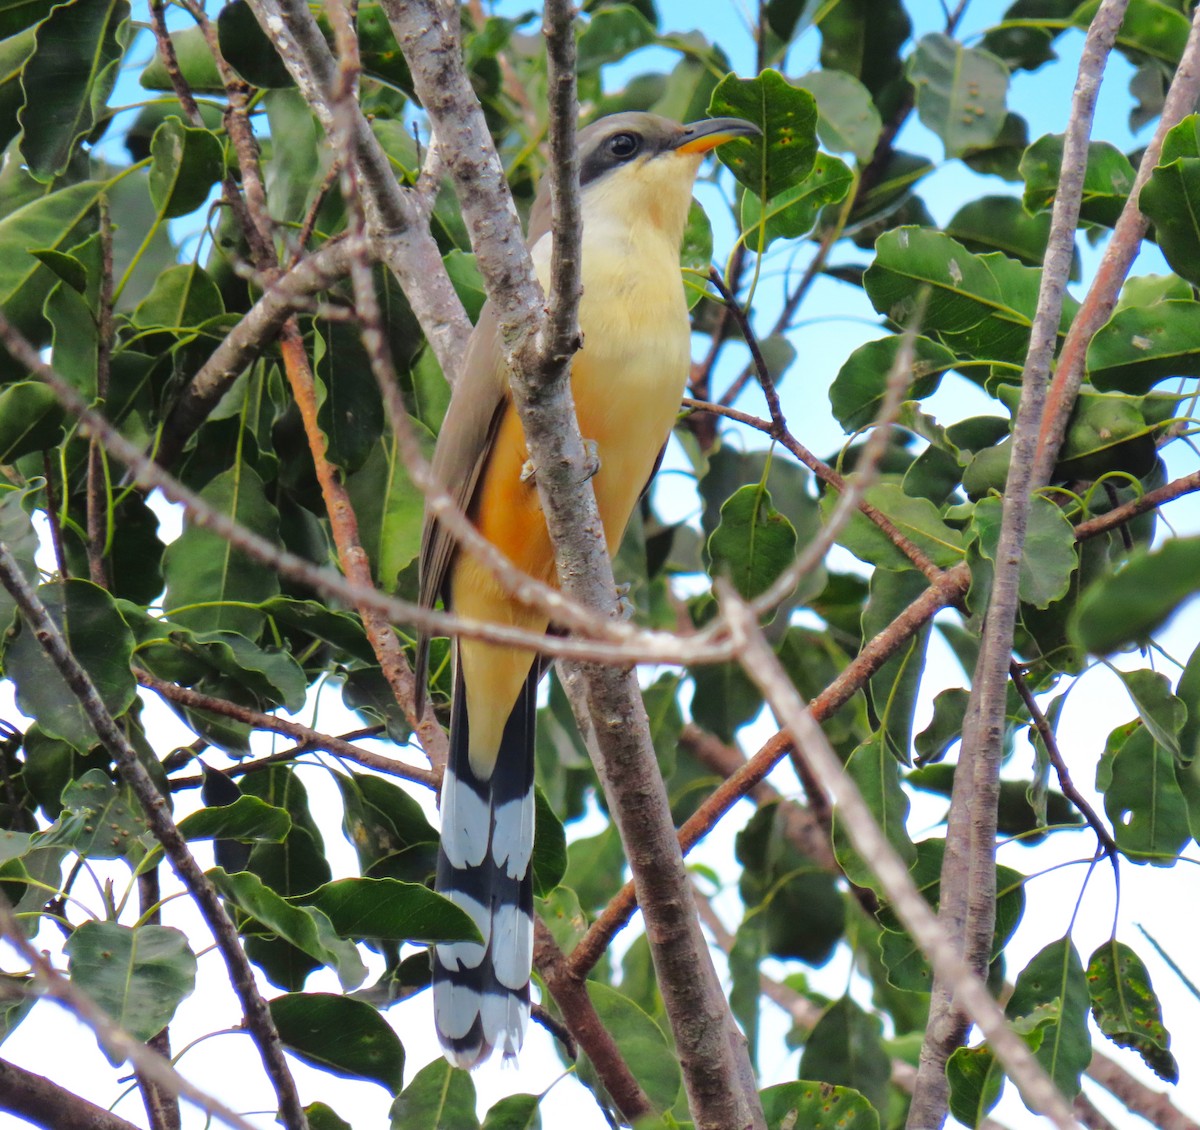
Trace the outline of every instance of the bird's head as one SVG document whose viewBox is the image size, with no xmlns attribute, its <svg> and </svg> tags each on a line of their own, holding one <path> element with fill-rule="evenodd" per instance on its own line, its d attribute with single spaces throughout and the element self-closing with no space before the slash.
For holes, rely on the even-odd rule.
<svg viewBox="0 0 1200 1130">
<path fill-rule="evenodd" d="M 697 172 L 705 156 L 717 146 L 731 139 L 761 135 L 758 127 L 740 118 L 716 118 L 684 125 L 650 113 L 626 112 L 607 116 L 582 129 L 578 136 L 580 179 L 585 232 L 600 225 L 634 227 L 644 222 L 659 230 L 677 246 L 681 240 Z"/>
</svg>

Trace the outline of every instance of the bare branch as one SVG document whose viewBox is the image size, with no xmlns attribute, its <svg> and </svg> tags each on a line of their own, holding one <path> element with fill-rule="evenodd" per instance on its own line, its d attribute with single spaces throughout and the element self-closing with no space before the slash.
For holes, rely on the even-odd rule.
<svg viewBox="0 0 1200 1130">
<path fill-rule="evenodd" d="M 1006 709 L 1007 682 L 1019 596 L 1018 585 L 1034 478 L 1033 470 L 1047 387 L 1074 250 L 1093 116 L 1105 63 L 1114 43 L 1128 0 L 1103 0 L 1087 31 L 1067 127 L 1039 294 L 1022 376 L 1021 397 L 1012 433 L 1012 453 L 1003 500 L 1001 528 L 990 595 L 954 779 L 940 882 L 939 920 L 968 966 L 980 977 L 987 973 L 995 918 L 995 855 L 999 777 Z M 930 1010 L 907 1127 L 918 1130 L 942 1126 L 948 1107 L 948 1083 L 944 1067 L 952 1051 L 964 1042 L 969 1022 L 954 980 L 934 972 Z"/>
<path fill-rule="evenodd" d="M 258 990 L 252 967 L 240 945 L 236 928 L 217 893 L 197 863 L 171 817 L 166 802 L 122 730 L 116 724 L 87 673 L 73 655 L 39 597 L 29 585 L 7 547 L 0 543 L 0 583 L 11 595 L 27 625 L 78 700 L 86 716 L 142 808 L 149 827 L 162 846 L 179 879 L 189 891 L 212 934 L 223 957 L 242 1008 L 246 1025 L 254 1040 L 278 1099 L 281 1117 L 289 1130 L 307 1130 L 307 1120 L 267 1003 Z"/>
<path fill-rule="evenodd" d="M 290 757 L 306 750 L 322 750 L 368 768 L 433 788 L 437 788 L 438 774 L 357 747 L 344 739 L 322 733 L 286 719 L 264 713 L 160 679 L 147 671 L 134 667 L 134 673 L 140 685 L 154 691 L 165 699 L 190 708 L 214 713 L 240 721 L 256 729 L 274 732 L 290 737 L 299 743 L 296 748 L 285 752 Z M 245 762 L 239 768 L 246 769 Z"/>
<path fill-rule="evenodd" d="M 997 1058 L 1016 1085 L 1030 1108 L 1046 1115 L 1061 1130 L 1075 1130 L 1077 1125 L 1067 1103 L 1021 1037 L 1008 1027 L 1004 1013 L 961 955 L 956 944 L 917 889 L 906 866 L 878 826 L 870 810 L 810 711 L 806 709 L 747 607 L 726 584 L 720 597 L 732 630 L 741 634 L 742 666 L 759 687 L 781 723 L 805 749 L 806 755 L 823 786 L 834 796 L 852 842 L 862 858 L 868 860 L 897 915 L 931 963 L 936 976 L 952 985 L 954 994 L 980 1028 Z"/>
<path fill-rule="evenodd" d="M 1136 1079 L 1117 1063 L 1102 1053 L 1096 1051 L 1086 1071 L 1087 1076 L 1119 1099 L 1129 1110 L 1145 1119 L 1160 1130 L 1200 1130 L 1200 1123 L 1186 1115 L 1175 1106 L 1167 1094 L 1157 1091 Z"/>
<path fill-rule="evenodd" d="M 236 1130 L 256 1130 L 245 1118 L 189 1081 L 158 1053 L 132 1036 L 113 1021 L 77 986 L 57 971 L 46 956 L 31 944 L 5 896 L 0 892 L 0 934 L 27 962 L 44 995 L 69 1011 L 92 1030 L 105 1050 L 115 1058 L 128 1060 L 139 1073 L 167 1092 L 185 1099 Z M 60 1130 L 65 1124 L 58 1119 L 74 1110 L 86 1113 L 87 1107 L 77 1107 L 85 1101 L 72 1096 L 76 1101 L 64 1110 L 54 1112 L 54 1119 L 45 1125 Z M 79 1123 L 90 1130 L 123 1130 L 130 1125 L 119 1118 L 114 1123 Z M 26 1092 L 31 1102 L 46 1102 L 53 1094 L 36 1088 L 32 1093 Z M 0 1080 L 16 1069 L 0 1060 Z M 0 1087 L 0 1107 L 6 1102 L 7 1091 Z M 33 1076 L 31 1080 L 17 1080 L 27 1086 L 41 1077 Z M 306 1121 L 296 1125 L 306 1126 Z"/>
<path fill-rule="evenodd" d="M 1076 314 L 1061 352 L 1052 383 L 1046 397 L 1046 408 L 1038 436 L 1032 480 L 1035 487 L 1049 482 L 1084 375 L 1088 348 L 1094 335 L 1111 316 L 1122 285 L 1138 253 L 1150 224 L 1139 208 L 1140 193 L 1157 164 L 1166 133 L 1195 110 L 1200 96 L 1200 9 L 1196 9 L 1186 45 L 1167 94 L 1156 130 L 1144 152 L 1135 179 L 1086 297 Z M 1093 18 L 1093 30 L 1103 17 L 1103 10 Z M 1116 20 L 1117 27 L 1125 6 L 1122 2 Z M 1064 171 L 1067 164 L 1067 152 L 1064 147 Z"/>
<path fill-rule="evenodd" d="M 92 1103 L 44 1077 L 0 1058 L 0 1108 L 47 1130 L 138 1130 L 133 1124 L 107 1110 Z"/>
</svg>

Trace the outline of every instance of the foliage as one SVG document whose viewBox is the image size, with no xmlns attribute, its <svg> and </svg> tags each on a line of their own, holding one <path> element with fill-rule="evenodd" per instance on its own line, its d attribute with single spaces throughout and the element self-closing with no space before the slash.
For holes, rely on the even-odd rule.
<svg viewBox="0 0 1200 1130">
<path fill-rule="evenodd" d="M 729 289 L 750 306 L 765 365 L 796 425 L 768 436 L 695 410 L 678 421 L 692 519 L 669 520 L 659 492 L 636 515 L 616 565 L 644 624 L 701 628 L 715 615 L 714 578 L 753 599 L 830 523 L 847 484 L 874 470 L 864 507 L 833 533 L 837 547 L 763 618 L 795 687 L 810 701 L 840 677 L 855 681 L 824 729 L 924 896 L 936 906 L 944 834 L 909 815 L 916 796 L 947 795 L 994 571 L 1022 366 L 1030 341 L 1063 142 L 1007 107 L 1009 85 L 1044 65 L 1096 6 L 1021 0 L 980 38 L 947 26 L 913 38 L 914 2 L 773 0 L 763 6 L 759 74 L 731 74 L 730 51 L 701 31 L 669 32 L 654 4 L 595 1 L 579 20 L 579 86 L 586 117 L 635 108 L 690 121 L 708 113 L 750 117 L 766 137 L 728 145 L 703 192 Z M 27 368 L 0 351 L 0 534 L 196 844 L 211 842 L 210 875 L 265 983 L 284 1045 L 307 1064 L 386 1089 L 394 1128 L 478 1125 L 472 1080 L 440 1061 L 406 1060 L 432 1033 L 392 1028 L 376 1010 L 428 984 L 427 943 L 473 936 L 474 924 L 429 889 L 438 838 L 416 798 L 422 787 L 300 744 L 269 763 L 250 754 L 263 714 L 296 713 L 324 687 L 377 734 L 421 748 L 359 618 L 193 520 L 167 545 L 157 506 Z M 281 348 L 268 334 L 194 420 L 178 411 L 187 389 L 264 293 L 264 271 L 241 223 L 250 204 L 283 265 L 332 245 L 351 221 L 325 134 L 245 0 L 228 3 L 213 26 L 220 59 L 184 4 L 172 12 L 172 65 L 121 0 L 8 4 L 0 14 L 0 301 L 6 318 L 86 401 L 219 513 L 318 567 L 336 565 L 335 537 Z M 1178 471 L 1200 374 L 1200 114 L 1175 126 L 1139 199 L 1166 267 L 1127 281 L 1117 307 L 1087 348 L 1085 378 L 1049 488 L 1030 503 L 1013 660 L 1055 728 L 1065 690 L 1120 659 L 1128 720 L 1076 778 L 1093 777 L 1127 883 L 1141 878 L 1127 863 L 1172 868 L 1200 832 L 1200 645 L 1182 668 L 1145 659 L 1158 631 L 1200 587 L 1200 546 L 1129 506 Z M 729 939 L 732 1006 L 765 1065 L 760 974 L 781 975 L 796 1018 L 800 1077 L 760 1079 L 768 1126 L 902 1126 L 908 1099 L 903 1071 L 925 1026 L 930 968 L 822 793 L 805 779 L 806 801 L 760 795 L 723 882 L 740 914 Z M 69 936 L 41 931 L 73 982 L 142 1041 L 169 1025 L 193 987 L 203 932 L 184 932 L 172 904 L 130 897 L 162 856 L 78 702 L 0 591 L 0 662 L 15 706 L 0 725 L 0 886 L 33 937 L 43 914 Z M 1167 1080 L 1180 1072 L 1144 960 L 1116 935 L 1084 965 L 1071 938 L 1023 917 L 1025 875 L 999 865 L 993 982 L 1015 979 L 1007 1015 L 1069 1098 L 1096 1047 L 1129 1046 Z M 316 420 L 380 587 L 413 596 L 423 503 L 390 432 L 345 279 L 296 304 L 296 330 L 315 371 Z M 539 717 L 537 909 L 567 952 L 621 888 L 624 861 L 614 827 L 583 837 L 572 825 L 605 805 L 557 680 Z M 644 696 L 676 820 L 683 823 L 731 769 L 730 748 L 764 709 L 761 691 L 736 663 L 708 664 L 648 685 Z M 546 66 L 536 20 L 463 5 L 465 56 L 519 210 L 527 212 L 544 165 Z M 621 965 L 608 957 L 590 971 L 590 999 L 665 1127 L 689 1116 L 646 947 L 635 942 Z M 1026 698 L 1010 693 L 1001 834 L 1091 850 L 1088 830 L 1060 786 Z M 814 280 L 849 289 L 878 315 L 873 339 L 848 350 L 825 384 L 844 442 L 822 463 L 804 451 L 803 396 L 819 394 L 797 333 Z M 422 114 L 383 7 L 358 7 L 362 105 L 401 185 L 415 185 L 422 157 L 407 127 Z M 703 278 L 713 246 L 707 220 L 694 208 L 684 255 L 701 349 L 691 394 L 764 416 L 757 380 L 735 380 L 727 359 L 746 360 L 736 323 Z M 381 267 L 373 277 L 416 446 L 428 453 L 449 396 L 435 353 L 396 280 Z M 1187 36 L 1186 3 L 1134 0 L 1117 48 L 1132 64 L 1136 122 L 1154 121 Z M 1079 232 L 1105 240 L 1130 195 L 1138 157 L 1097 136 L 1089 150 Z M 945 167 L 974 170 L 971 199 L 940 229 L 920 195 L 936 164 L 895 144 L 911 112 L 942 143 Z M 472 318 L 485 297 L 457 203 L 442 190 L 428 220 L 449 278 Z M 952 1113 L 972 1126 L 995 1104 L 1004 1081 L 987 1046 L 959 1048 L 949 1063 Z M 969 589 L 936 625 L 894 626 L 938 572 L 969 569 Z M 830 1001 L 809 988 L 802 972 L 848 952 L 867 989 Z M 179 749 L 147 720 L 135 680 L 154 678 L 190 736 Z M 485 1114 L 484 1127 L 536 1126 L 539 1096 L 512 1094 Z M 965 669 L 964 687 L 938 687 L 927 670 L 932 639 L 947 639 Z M 890 372 L 911 351 L 911 378 L 893 424 L 879 424 Z M 851 666 L 868 641 L 891 632 L 898 646 L 866 677 Z M 431 693 L 440 720 L 448 721 L 449 666 L 435 647 Z M 78 877 L 98 867 L 109 880 L 101 906 L 77 893 Z M 1004 946 L 1017 931 L 1037 955 L 1024 969 L 1005 967 Z M 867 467 L 862 436 L 891 427 L 878 467 Z M 613 1102 L 594 1063 L 577 1072 L 605 1110 Z M 988 409 L 960 413 L 946 391 L 968 387 Z M 331 803 L 357 863 L 327 841 Z M 229 129 L 223 111 L 254 123 L 256 148 Z M 312 1126 L 348 1125 L 318 1102 Z M 5 1005 L 0 1040 L 25 1016 Z M 1059 343 L 1080 306 L 1067 295 Z M 803 74 L 797 44 L 821 63 Z M 175 79 L 201 100 L 181 103 Z"/>
</svg>

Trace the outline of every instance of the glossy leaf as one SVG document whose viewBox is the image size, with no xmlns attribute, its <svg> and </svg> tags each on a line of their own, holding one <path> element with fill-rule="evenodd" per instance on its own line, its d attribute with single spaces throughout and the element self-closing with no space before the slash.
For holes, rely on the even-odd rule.
<svg viewBox="0 0 1200 1130">
<path fill-rule="evenodd" d="M 539 1112 L 540 1096 L 531 1094 L 514 1094 L 501 1099 L 488 1110 L 483 1123 L 483 1130 L 538 1130 L 541 1124 Z"/>
<path fill-rule="evenodd" d="M 1115 840 L 1122 853 L 1136 862 L 1148 862 L 1163 866 L 1172 864 L 1191 836 L 1187 805 L 1176 775 L 1174 760 L 1169 750 L 1156 742 L 1148 729 L 1140 727 L 1129 736 L 1115 753 L 1107 767 L 1108 783 L 1103 787 L 1105 811 L 1112 825 Z"/>
<path fill-rule="evenodd" d="M 727 577 L 743 599 L 751 599 L 763 592 L 792 561 L 796 546 L 796 532 L 790 521 L 773 507 L 771 493 L 763 487 L 749 484 L 736 492 L 722 505 L 720 523 L 707 542 L 707 553 L 711 575 Z"/>
<path fill-rule="evenodd" d="M 927 499 L 910 496 L 896 483 L 882 482 L 869 487 L 865 493 L 866 499 L 889 518 L 898 531 L 940 567 L 950 567 L 964 559 L 965 551 L 962 532 L 944 523 L 937 507 Z M 912 562 L 873 521 L 857 511 L 845 525 L 837 541 L 862 561 L 893 570 L 910 569 Z M 837 496 L 830 491 L 822 498 L 822 509 L 828 515 L 836 505 Z"/>
<path fill-rule="evenodd" d="M 1188 300 L 1167 300 L 1148 306 L 1127 307 L 1118 310 L 1096 334 L 1089 346 L 1087 360 L 1089 382 L 1102 391 L 1113 390 L 1136 394 L 1144 394 L 1162 379 L 1184 376 L 1200 376 L 1200 344 L 1196 340 L 1194 328 L 1200 315 L 1200 302 Z"/>
<path fill-rule="evenodd" d="M 865 1096 L 850 1088 L 835 1086 L 826 1083 L 802 1080 L 766 1088 L 760 1094 L 768 1130 L 795 1130 L 798 1126 L 810 1130 L 879 1130 L 880 1120 L 877 1110 Z"/>
<path fill-rule="evenodd" d="M 949 1111 L 957 1121 L 968 1127 L 979 1127 L 998 1101 L 1005 1083 L 1005 1075 L 990 1048 L 986 1045 L 975 1047 L 958 1047 L 952 1053 L 946 1065 L 946 1073 L 949 1086 Z"/>
<path fill-rule="evenodd" d="M 356 939 L 375 939 L 395 941 L 440 942 L 480 940 L 478 929 L 465 911 L 421 884 L 405 883 L 394 879 L 346 878 L 327 884 L 305 897 L 305 901 L 325 913 L 339 936 Z"/>
<path fill-rule="evenodd" d="M 818 153 L 808 176 L 767 201 L 765 206 L 753 190 L 742 196 L 741 225 L 751 246 L 766 248 L 777 238 L 798 238 L 812 231 L 823 208 L 844 199 L 853 182 L 853 175 L 841 160 Z M 762 235 L 755 230 L 762 224 Z"/>
<path fill-rule="evenodd" d="M 279 576 L 271 569 L 243 555 L 218 534 L 191 524 L 165 552 L 164 567 L 167 588 L 164 604 L 171 618 L 188 627 L 201 630 L 228 629 L 254 640 L 261 628 L 263 615 L 255 606 L 279 592 Z M 276 509 L 268 502 L 261 478 L 247 463 L 240 463 L 216 476 L 200 493 L 201 497 L 219 512 L 273 542 L 278 540 L 279 519 Z"/>
<path fill-rule="evenodd" d="M 1041 609 L 1066 595 L 1078 564 L 1073 528 L 1058 506 L 1043 496 L 1034 496 L 1029 509 L 1026 535 L 1019 578 L 1019 595 L 1021 600 Z M 1002 506 L 1001 499 L 993 498 L 982 499 L 976 504 L 972 520 L 972 530 L 980 551 L 990 562 L 994 562 L 999 541 Z"/>
<path fill-rule="evenodd" d="M 0 391 L 0 464 L 11 464 L 30 452 L 41 451 L 55 446 L 62 434 L 63 412 L 53 392 L 43 383 L 32 381 L 23 381 L 11 385 Z"/>
<path fill-rule="evenodd" d="M 678 1062 L 658 1025 L 637 1005 L 621 992 L 597 981 L 589 981 L 587 985 L 588 994 L 604 1027 L 608 1030 L 635 1078 L 656 1110 L 665 1111 L 673 1106 L 680 1093 L 682 1078 Z"/>
<path fill-rule="evenodd" d="M 1091 1039 L 1088 1031 L 1087 1018 L 1090 1005 L 1086 976 L 1078 954 L 1068 936 L 1052 943 L 1040 950 L 1018 976 L 1005 1010 L 1010 1018 L 1033 1016 L 1043 1006 L 1052 1005 L 1055 1019 L 1045 1026 L 1043 1037 L 1035 1055 L 1065 1097 L 1069 1099 L 1080 1091 L 1080 1076 L 1092 1057 Z"/>
<path fill-rule="evenodd" d="M 453 1067 L 440 1056 L 417 1073 L 393 1103 L 390 1110 L 390 1130 L 460 1130 L 479 1130 L 475 1089 L 470 1073 Z"/>
<path fill-rule="evenodd" d="M 830 388 L 829 397 L 833 413 L 845 431 L 850 432 L 867 426 L 878 418 L 886 394 L 888 377 L 905 340 L 897 334 L 867 343 L 854 350 L 839 371 Z M 957 359 L 952 352 L 927 337 L 917 336 L 912 339 L 912 382 L 906 395 L 917 401 L 935 392 L 943 375 L 955 366 Z"/>
<path fill-rule="evenodd" d="M 541 790 L 535 789 L 535 836 L 532 861 L 534 894 L 541 899 L 547 897 L 562 880 L 567 867 L 567 850 L 565 833 L 562 823 Z"/>
<path fill-rule="evenodd" d="M 916 859 L 916 850 L 906 828 L 909 805 L 908 797 L 901 786 L 897 760 L 876 735 L 858 747 L 847 762 L 846 770 L 855 783 L 888 841 L 907 866 Z M 839 809 L 834 807 L 833 846 L 840 866 L 851 883 L 882 893 L 882 887 L 869 862 L 861 857 L 853 846 Z"/>
<path fill-rule="evenodd" d="M 1118 32 L 1116 42 L 1120 48 L 1135 53 L 1138 57 L 1148 56 L 1173 66 L 1179 62 L 1187 40 L 1189 21 L 1179 9 L 1162 0 L 1131 0 Z M 1071 20 L 1076 26 L 1087 27 L 1098 10 L 1100 0 L 1088 0 L 1076 9 Z"/>
<path fill-rule="evenodd" d="M 242 0 L 235 0 L 221 8 L 217 21 L 218 40 L 222 55 L 244 80 L 261 89 L 284 88 L 292 86 L 292 78 L 270 39 L 259 24 L 250 5 Z"/>
<path fill-rule="evenodd" d="M 401 1089 L 403 1077 L 404 1049 L 392 1028 L 376 1009 L 367 1004 L 349 997 L 325 993 L 291 993 L 269 1000 L 270 1011 L 285 1047 L 304 1061 L 343 1077 L 363 1079 L 378 1083 L 394 1095 Z"/>
<path fill-rule="evenodd" d="M 117 788 L 106 771 L 99 768 L 90 768 L 68 783 L 62 791 L 60 811 L 54 825 L 41 834 L 38 843 L 43 846 L 65 846 L 83 858 L 140 860 L 145 850 L 141 839 L 147 832 L 145 817 L 128 787 Z"/>
<path fill-rule="evenodd" d="M 873 155 L 882 129 L 882 120 L 869 92 L 858 79 L 841 70 L 824 70 L 811 72 L 795 80 L 796 85 L 809 91 L 816 98 L 818 113 L 817 131 L 823 146 L 833 152 L 850 152 L 860 163 L 867 164 Z"/>
<path fill-rule="evenodd" d="M 37 592 L 73 654 L 90 677 L 105 707 L 114 718 L 123 714 L 134 701 L 137 686 L 130 668 L 134 640 L 107 592 L 87 581 L 73 580 L 40 585 Z M 16 686 L 17 702 L 24 714 L 36 719 L 47 734 L 64 739 L 83 753 L 99 741 L 83 706 L 26 624 L 22 624 L 20 632 L 4 641 L 3 657 L 5 674 Z"/>
<path fill-rule="evenodd" d="M 224 158 L 221 145 L 216 136 L 207 130 L 185 126 L 178 117 L 169 117 L 156 129 L 151 142 L 152 163 L 148 182 L 151 199 L 164 220 L 186 215 L 201 206 L 224 171 Z"/>
<path fill-rule="evenodd" d="M 179 822 L 179 829 L 185 839 L 230 839 L 246 842 L 283 842 L 292 826 L 291 818 L 286 810 L 267 804 L 257 797 L 242 795 L 231 803 L 223 805 L 210 805 L 190 814 Z"/>
<path fill-rule="evenodd" d="M 1043 260 L 1050 228 L 1050 216 L 1042 213 L 1030 215 L 1015 198 L 1004 196 L 986 196 L 966 204 L 957 211 L 946 226 L 945 232 L 975 253 L 998 251 L 1029 266 L 1040 266 Z M 1079 269 L 1076 255 L 1075 273 Z"/>
<path fill-rule="evenodd" d="M 202 27 L 189 27 L 170 35 L 179 71 L 193 94 L 224 94 L 224 85 Z M 146 90 L 173 91 L 171 76 L 160 52 L 156 50 L 155 57 L 138 78 L 141 85 Z"/>
<path fill-rule="evenodd" d="M 38 28 L 38 48 L 21 73 L 26 100 L 19 119 L 23 133 L 21 150 L 32 176 L 46 183 L 65 170 L 77 144 L 90 133 L 100 118 L 117 77 L 118 66 L 128 37 L 129 3 L 125 0 L 72 0 L 56 7 Z"/>
<path fill-rule="evenodd" d="M 850 997 L 841 997 L 824 1012 L 807 1039 L 799 1067 L 799 1074 L 806 1079 L 815 1079 L 856 1090 L 867 1098 L 878 1112 L 886 1112 L 891 1062 L 882 1042 L 879 1021 L 865 1012 Z"/>
<path fill-rule="evenodd" d="M 168 1025 L 180 1003 L 194 991 L 197 963 L 186 936 L 175 928 L 149 924 L 132 928 L 114 922 L 86 921 L 74 930 L 64 947 L 70 958 L 69 972 L 72 984 L 84 991 L 114 1022 L 137 1039 L 148 1040 Z"/>
<path fill-rule="evenodd" d="M 1166 543 L 1158 551 L 1134 550 L 1122 572 L 1102 577 L 1083 592 L 1071 624 L 1072 636 L 1092 654 L 1105 655 L 1129 644 L 1147 639 L 1171 616 L 1182 603 L 1200 589 L 1200 538 L 1177 538 Z"/>
<path fill-rule="evenodd" d="M 1188 712 L 1185 703 L 1171 693 L 1169 682 L 1163 674 L 1145 669 L 1126 671 L 1116 669 L 1115 673 L 1127 690 L 1143 724 L 1156 742 L 1168 750 L 1176 760 L 1181 759 L 1181 749 L 1178 735 Z"/>
<path fill-rule="evenodd" d="M 762 138 L 736 138 L 722 145 L 718 151 L 719 158 L 741 184 L 768 202 L 809 176 L 817 151 L 816 135 L 817 109 L 815 100 L 809 92 L 792 85 L 776 71 L 767 69 L 754 79 L 741 79 L 729 74 L 714 90 L 709 106 L 709 115 L 741 117 L 762 129 Z"/>
<path fill-rule="evenodd" d="M 1135 171 L 1128 158 L 1108 142 L 1090 142 L 1080 212 L 1081 220 L 1113 226 L 1134 184 Z M 1050 209 L 1056 192 L 1062 162 L 1063 140 L 1062 135 L 1045 135 L 1029 147 L 1021 159 L 1020 172 L 1025 182 L 1024 205 L 1031 212 Z"/>
<path fill-rule="evenodd" d="M 945 34 L 932 33 L 921 38 L 907 64 L 908 77 L 915 87 L 916 107 L 922 122 L 942 139 L 948 157 L 960 156 L 966 150 L 988 144 L 997 136 L 1004 123 L 1007 111 L 1005 103 L 1009 74 L 1003 63 L 989 52 L 965 47 Z"/>
<path fill-rule="evenodd" d="M 255 922 L 286 941 L 321 964 L 334 968 L 345 990 L 357 987 L 366 976 L 366 970 L 354 946 L 338 938 L 327 916 L 316 908 L 292 906 L 251 872 L 228 873 L 218 866 L 207 873 L 221 896 L 232 902 Z"/>
<path fill-rule="evenodd" d="M 1178 1065 L 1169 1050 L 1170 1036 L 1163 1024 L 1161 1006 L 1152 986 L 1146 965 L 1129 946 L 1110 938 L 1092 954 L 1087 967 L 1087 978 L 1093 1016 L 1101 1031 L 1118 1046 L 1132 1048 L 1158 1076 L 1171 1084 L 1179 1081 Z"/>
</svg>

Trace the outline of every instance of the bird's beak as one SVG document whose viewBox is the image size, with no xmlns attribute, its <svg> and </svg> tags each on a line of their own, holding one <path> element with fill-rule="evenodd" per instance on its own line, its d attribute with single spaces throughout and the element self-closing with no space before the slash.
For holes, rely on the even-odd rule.
<svg viewBox="0 0 1200 1130">
<path fill-rule="evenodd" d="M 689 124 L 683 127 L 678 139 L 672 147 L 675 152 L 686 154 L 704 154 L 723 143 L 735 138 L 761 136 L 761 130 L 751 122 L 738 118 L 727 117 L 706 120 Z"/>
</svg>

